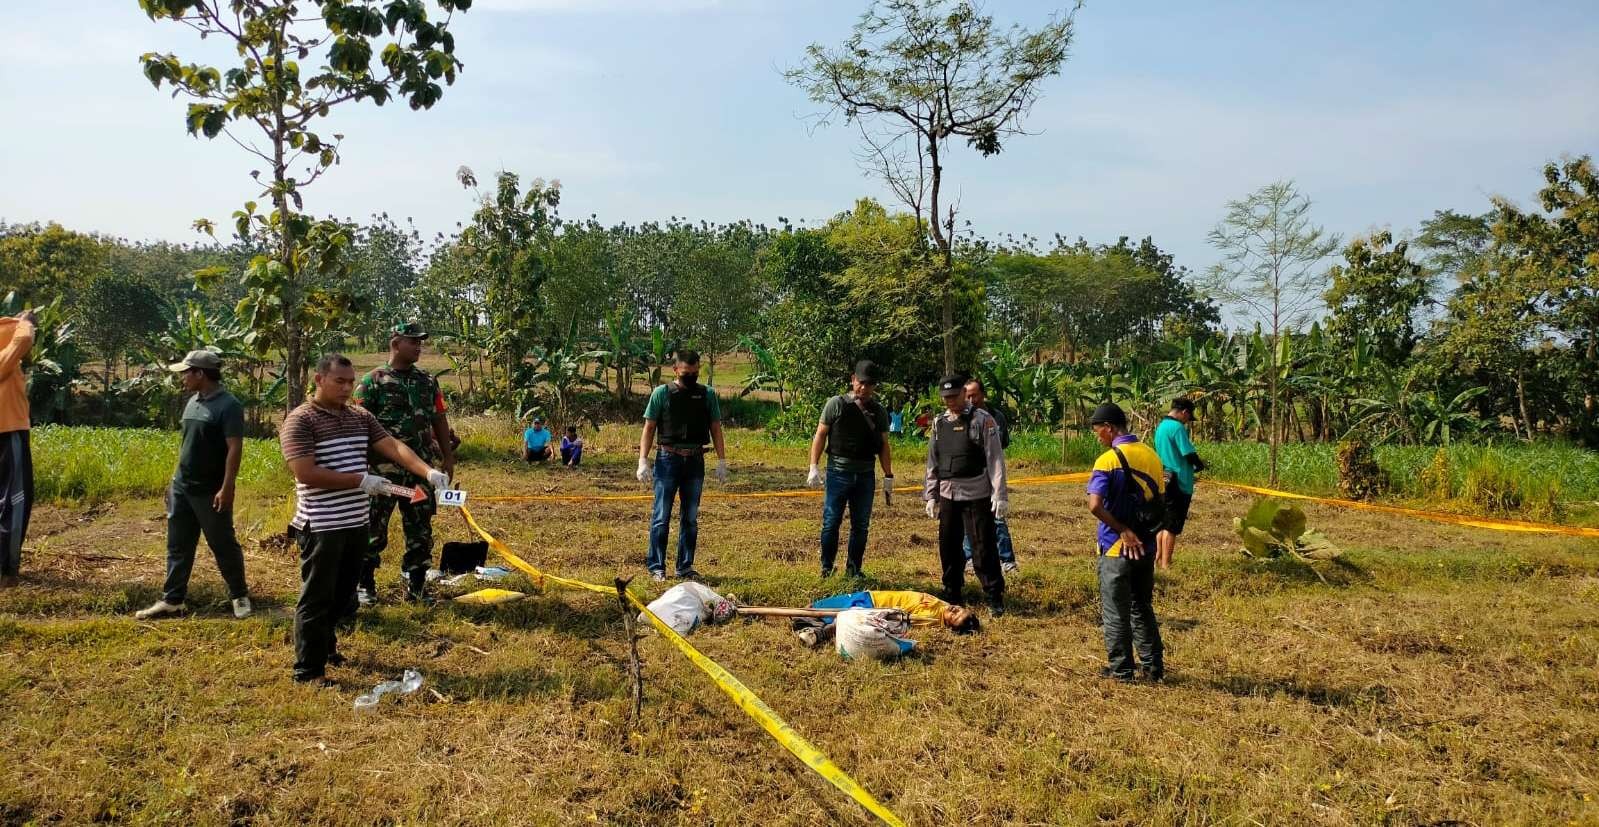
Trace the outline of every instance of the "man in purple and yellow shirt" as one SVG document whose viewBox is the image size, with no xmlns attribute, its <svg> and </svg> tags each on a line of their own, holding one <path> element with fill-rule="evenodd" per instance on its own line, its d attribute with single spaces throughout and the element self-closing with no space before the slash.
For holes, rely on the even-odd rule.
<svg viewBox="0 0 1599 827">
<path fill-rule="evenodd" d="M 1135 675 L 1134 650 L 1136 646 L 1142 675 L 1155 682 L 1164 678 L 1163 646 L 1152 602 L 1156 540 L 1162 496 L 1163 467 L 1157 453 L 1128 432 L 1126 414 L 1116 405 L 1108 402 L 1095 409 L 1089 421 L 1098 441 L 1108 449 L 1096 460 L 1087 487 L 1089 511 L 1101 522 L 1097 528 L 1098 572 L 1102 605 L 1102 626 L 1109 663 L 1102 675 L 1124 681 L 1131 681 Z"/>
</svg>

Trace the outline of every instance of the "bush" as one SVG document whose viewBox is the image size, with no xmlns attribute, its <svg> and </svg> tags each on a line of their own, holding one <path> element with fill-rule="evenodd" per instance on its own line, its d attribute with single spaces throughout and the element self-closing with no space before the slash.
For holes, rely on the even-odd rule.
<svg viewBox="0 0 1599 827">
<path fill-rule="evenodd" d="M 1526 472 L 1507 465 L 1491 455 L 1484 455 L 1467 471 L 1461 490 L 1461 498 L 1470 509 L 1493 515 L 1540 520 L 1558 520 L 1565 514 L 1560 499 L 1560 484 L 1550 477 Z"/>
<path fill-rule="evenodd" d="M 1433 461 L 1418 475 L 1417 484 L 1421 496 L 1427 499 L 1437 501 L 1445 501 L 1455 498 L 1455 488 L 1452 467 L 1447 449 L 1439 448 L 1434 454 Z"/>
<path fill-rule="evenodd" d="M 1344 497 L 1354 500 L 1366 500 L 1386 492 L 1390 486 L 1388 476 L 1377 463 L 1369 444 L 1363 438 L 1353 437 L 1338 443 L 1336 454 L 1339 478 L 1339 491 Z"/>
</svg>

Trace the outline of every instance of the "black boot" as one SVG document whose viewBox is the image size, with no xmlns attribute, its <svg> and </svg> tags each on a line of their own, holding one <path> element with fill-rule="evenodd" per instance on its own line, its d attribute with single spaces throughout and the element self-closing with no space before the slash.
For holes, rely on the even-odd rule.
<svg viewBox="0 0 1599 827">
<path fill-rule="evenodd" d="M 407 591 L 407 600 L 416 603 L 427 603 L 425 594 L 426 576 L 426 569 L 417 569 L 408 572 Z"/>
</svg>

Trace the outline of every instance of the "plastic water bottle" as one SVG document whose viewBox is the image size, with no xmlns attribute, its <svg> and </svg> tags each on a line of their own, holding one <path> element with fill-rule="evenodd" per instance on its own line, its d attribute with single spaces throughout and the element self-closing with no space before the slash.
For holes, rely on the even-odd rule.
<svg viewBox="0 0 1599 827">
<path fill-rule="evenodd" d="M 372 690 L 357 697 L 354 702 L 354 708 L 358 711 L 371 711 L 376 709 L 380 703 L 383 695 L 402 689 L 402 682 L 389 680 L 378 683 Z M 420 686 L 420 675 L 416 675 L 417 686 Z M 407 678 L 415 672 L 408 669 Z"/>
<path fill-rule="evenodd" d="M 423 686 L 423 677 L 416 669 L 408 669 L 403 672 L 402 679 L 398 685 L 398 691 L 402 694 L 412 694 Z"/>
</svg>

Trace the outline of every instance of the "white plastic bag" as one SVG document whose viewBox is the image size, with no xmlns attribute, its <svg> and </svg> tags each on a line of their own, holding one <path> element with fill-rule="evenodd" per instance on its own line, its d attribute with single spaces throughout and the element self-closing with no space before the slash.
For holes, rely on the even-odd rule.
<svg viewBox="0 0 1599 827">
<path fill-rule="evenodd" d="M 703 623 L 711 622 L 716 604 L 728 602 L 705 585 L 691 581 L 685 581 L 670 588 L 655 600 L 648 604 L 648 609 L 679 634 L 686 635 Z M 641 613 L 638 619 L 641 624 L 648 624 L 647 618 Z"/>
<path fill-rule="evenodd" d="M 847 659 L 860 659 L 893 660 L 911 651 L 916 643 L 904 637 L 910 630 L 910 616 L 903 611 L 896 609 L 849 609 L 838 614 L 835 619 L 836 627 L 835 644 L 837 652 Z"/>
</svg>

